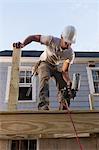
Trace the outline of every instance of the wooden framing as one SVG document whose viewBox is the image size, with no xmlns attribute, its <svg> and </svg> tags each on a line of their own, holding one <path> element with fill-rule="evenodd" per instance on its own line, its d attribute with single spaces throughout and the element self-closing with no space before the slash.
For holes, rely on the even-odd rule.
<svg viewBox="0 0 99 150">
<path fill-rule="evenodd" d="M 75 133 L 70 119 L 68 114 L 67 111 L 12 111 L 9 112 L 0 112 L 0 138 L 3 139 L 12 139 L 16 138 L 21 139 L 27 138 L 25 139 L 32 138 L 48 138 L 71 137 L 75 137 Z M 73 120 L 75 124 L 76 129 L 80 137 L 82 135 L 87 136 L 92 133 L 99 133 L 99 111 L 71 111 L 71 113 Z"/>
<path fill-rule="evenodd" d="M 12 63 L 11 76 L 10 87 L 9 94 L 8 105 L 8 109 L 9 111 L 14 110 L 16 109 L 17 105 L 18 98 L 19 86 L 19 69 L 20 61 L 21 53 L 21 49 L 16 49 L 14 46 L 13 48 L 13 52 Z"/>
</svg>

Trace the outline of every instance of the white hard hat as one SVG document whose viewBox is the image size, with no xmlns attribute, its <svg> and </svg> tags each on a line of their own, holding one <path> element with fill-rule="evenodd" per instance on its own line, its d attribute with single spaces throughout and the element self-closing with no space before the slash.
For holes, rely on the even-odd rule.
<svg viewBox="0 0 99 150">
<path fill-rule="evenodd" d="M 63 31 L 62 34 L 62 36 L 65 42 L 70 43 L 75 43 L 76 30 L 74 26 L 68 25 L 70 26 L 66 26 Z"/>
</svg>

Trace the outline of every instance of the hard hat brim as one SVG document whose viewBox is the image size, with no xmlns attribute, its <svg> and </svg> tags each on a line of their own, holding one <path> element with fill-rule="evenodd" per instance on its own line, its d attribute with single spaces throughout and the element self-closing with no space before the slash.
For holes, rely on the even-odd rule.
<svg viewBox="0 0 99 150">
<path fill-rule="evenodd" d="M 63 40 L 68 43 L 72 44 L 75 43 L 75 40 L 69 41 L 71 40 L 64 39 L 64 38 L 63 36 Z"/>
</svg>

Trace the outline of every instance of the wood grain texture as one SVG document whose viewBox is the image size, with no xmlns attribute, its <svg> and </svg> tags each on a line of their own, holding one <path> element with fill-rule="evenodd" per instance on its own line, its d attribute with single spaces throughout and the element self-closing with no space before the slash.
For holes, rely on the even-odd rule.
<svg viewBox="0 0 99 150">
<path fill-rule="evenodd" d="M 19 69 L 20 61 L 21 53 L 21 49 L 19 49 L 13 48 L 13 52 L 12 63 L 11 76 L 10 87 L 9 94 L 8 105 L 8 109 L 11 110 L 15 110 L 17 105 L 18 98 L 19 86 Z"/>
<path fill-rule="evenodd" d="M 67 112 L 65 111 L 47 111 L 49 112 L 43 111 L 34 111 L 36 112 L 30 111 L 23 111 L 18 112 L 16 111 L 14 112 L 1 112 L 0 115 L 0 138 L 8 139 L 9 138 L 49 138 L 70 137 L 74 137 L 75 135 L 73 127 Z M 99 133 L 99 111 L 72 111 L 71 114 L 77 130 L 78 134 L 86 133 Z"/>
</svg>

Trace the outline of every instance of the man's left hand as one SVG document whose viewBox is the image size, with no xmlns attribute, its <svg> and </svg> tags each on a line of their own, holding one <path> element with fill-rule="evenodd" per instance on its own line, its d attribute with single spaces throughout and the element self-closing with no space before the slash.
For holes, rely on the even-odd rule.
<svg viewBox="0 0 99 150">
<path fill-rule="evenodd" d="M 13 43 L 13 47 L 18 48 L 23 48 L 25 46 L 20 42 L 16 42 L 18 43 Z"/>
</svg>

